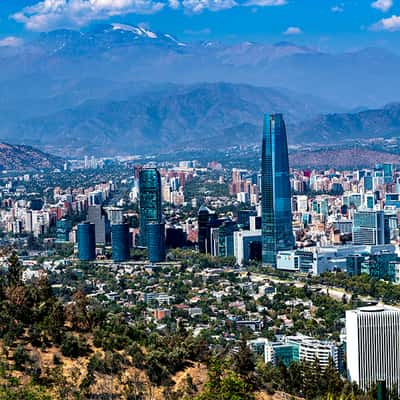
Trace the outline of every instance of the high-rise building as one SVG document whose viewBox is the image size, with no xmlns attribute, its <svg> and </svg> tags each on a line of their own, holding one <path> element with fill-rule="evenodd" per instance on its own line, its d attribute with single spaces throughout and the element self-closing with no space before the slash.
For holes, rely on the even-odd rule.
<svg viewBox="0 0 400 400">
<path fill-rule="evenodd" d="M 140 215 L 140 228 L 139 245 L 143 246 L 147 246 L 147 226 L 151 223 L 162 223 L 162 212 L 161 189 L 161 179 L 158 170 L 154 168 L 145 168 L 140 171 L 139 182 L 139 189 L 140 193 L 139 197 Z"/>
<path fill-rule="evenodd" d="M 393 181 L 393 164 L 389 163 L 385 163 L 384 165 L 383 163 L 384 182 L 387 183 L 389 183 Z"/>
<path fill-rule="evenodd" d="M 123 211 L 121 208 L 117 207 L 108 207 L 106 208 L 105 209 L 105 213 L 106 212 L 111 225 L 114 224 L 122 224 L 124 221 Z"/>
<path fill-rule="evenodd" d="M 352 230 L 353 240 L 353 244 L 358 245 L 378 245 L 387 244 L 385 240 L 385 230 L 384 211 L 358 211 L 354 213 L 353 227 Z M 390 243 L 390 240 L 387 242 Z"/>
<path fill-rule="evenodd" d="M 223 221 L 221 225 L 218 227 L 211 228 L 211 233 L 210 237 L 211 241 L 211 255 L 221 257 L 234 256 L 234 243 L 233 234 L 237 229 L 237 224 L 228 218 Z"/>
<path fill-rule="evenodd" d="M 107 214 L 104 211 L 101 205 L 92 205 L 88 207 L 88 211 L 87 218 L 89 222 L 95 224 L 95 237 L 96 243 L 105 244 L 109 242 L 110 226 Z"/>
<path fill-rule="evenodd" d="M 346 311 L 347 359 L 347 370 L 349 380 L 357 383 L 361 389 L 366 390 L 379 381 L 385 381 L 388 388 L 396 387 L 400 389 L 400 310 L 396 308 L 385 306 L 372 306 L 354 310 Z"/>
<path fill-rule="evenodd" d="M 294 248 L 294 237 L 292 227 L 291 196 L 291 191 L 289 173 L 288 150 L 285 124 L 281 114 L 265 115 L 263 134 L 262 147 L 262 164 L 261 168 L 262 174 L 262 259 L 263 265 L 276 266 L 276 260 L 277 252 L 281 250 L 288 250 Z"/>
<path fill-rule="evenodd" d="M 95 228 L 95 225 L 89 222 L 85 222 L 78 225 L 77 233 L 78 251 L 78 256 L 79 260 L 84 261 L 90 261 L 95 260 L 96 256 Z"/>
<path fill-rule="evenodd" d="M 240 225 L 241 228 L 245 229 L 249 229 L 250 227 L 250 217 L 253 216 L 257 216 L 257 212 L 254 210 L 240 210 L 238 211 L 237 220 L 237 224 Z"/>
<path fill-rule="evenodd" d="M 64 218 L 62 219 L 57 221 L 56 224 L 56 243 L 64 243 L 69 241 L 69 235 L 71 231 L 71 221 Z"/>
<path fill-rule="evenodd" d="M 111 225 L 111 230 L 112 252 L 112 259 L 117 262 L 127 261 L 130 256 L 130 240 L 129 225 L 122 223 L 120 224 L 115 224 Z"/>
<path fill-rule="evenodd" d="M 200 252 L 210 254 L 211 252 L 211 229 L 219 227 L 222 224 L 223 220 L 219 220 L 217 214 L 213 211 L 203 205 L 199 208 L 198 215 L 198 244 Z"/>
<path fill-rule="evenodd" d="M 165 223 L 149 223 L 147 226 L 147 240 L 148 258 L 150 262 L 161 262 L 165 261 L 166 256 L 165 235 Z"/>
</svg>

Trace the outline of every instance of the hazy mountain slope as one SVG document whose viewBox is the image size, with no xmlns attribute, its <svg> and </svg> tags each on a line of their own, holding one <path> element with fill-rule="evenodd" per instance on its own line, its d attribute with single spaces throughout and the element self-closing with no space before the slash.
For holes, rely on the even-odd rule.
<svg viewBox="0 0 400 400">
<path fill-rule="evenodd" d="M 45 169 L 62 167 L 63 161 L 61 158 L 48 154 L 29 146 L 17 145 L 12 145 L 5 143 L 0 143 L 0 170 L 16 170 L 20 171 Z"/>
<path fill-rule="evenodd" d="M 368 110 L 356 113 L 329 114 L 320 116 L 314 119 L 298 124 L 293 130 L 293 135 L 291 139 L 294 143 L 305 142 L 334 143 L 339 141 L 348 140 L 359 138 L 368 138 L 398 136 L 400 133 L 400 103 L 395 103 L 386 106 L 382 109 Z"/>
<path fill-rule="evenodd" d="M 318 99 L 311 96 L 300 95 L 284 90 L 223 83 L 185 86 L 172 86 L 119 101 L 97 100 L 87 101 L 72 109 L 64 110 L 45 116 L 7 124 L 0 125 L 0 137 L 42 147 L 51 146 L 67 149 L 70 153 L 85 152 L 100 154 L 139 153 L 146 151 L 187 146 L 196 147 L 230 146 L 236 144 L 259 141 L 264 113 L 269 112 L 279 112 L 284 110 L 286 119 L 294 123 L 314 116 L 323 109 L 327 110 L 331 106 Z M 18 139 L 15 138 L 15 132 L 19 132 Z"/>
<path fill-rule="evenodd" d="M 291 167 L 311 168 L 347 168 L 372 167 L 376 164 L 385 162 L 399 164 L 400 162 L 400 155 L 386 152 L 373 150 L 369 148 L 358 146 L 353 147 L 341 148 L 333 148 L 319 149 L 315 151 L 299 151 L 291 153 L 290 152 L 289 159 Z"/>
</svg>

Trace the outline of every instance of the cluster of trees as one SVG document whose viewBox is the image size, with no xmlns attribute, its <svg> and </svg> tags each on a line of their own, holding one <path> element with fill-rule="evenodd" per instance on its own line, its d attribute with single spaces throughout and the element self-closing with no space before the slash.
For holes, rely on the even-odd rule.
<svg viewBox="0 0 400 400">
<path fill-rule="evenodd" d="M 388 304 L 400 304 L 400 286 L 386 281 L 376 279 L 364 274 L 357 276 L 350 276 L 346 273 L 342 272 L 337 272 L 335 273 L 325 273 L 318 276 L 309 278 L 310 283 L 317 284 L 323 284 L 329 286 L 338 287 L 342 288 L 356 296 L 370 296 L 376 299 L 380 299 Z"/>
<path fill-rule="evenodd" d="M 190 266 L 195 266 L 201 269 L 226 267 L 227 266 L 233 267 L 236 265 L 236 261 L 235 257 L 231 256 L 225 257 L 215 257 L 208 254 L 203 254 L 192 250 L 176 249 L 172 249 L 169 254 L 170 260 L 176 260 L 181 262 L 184 269 Z"/>
</svg>

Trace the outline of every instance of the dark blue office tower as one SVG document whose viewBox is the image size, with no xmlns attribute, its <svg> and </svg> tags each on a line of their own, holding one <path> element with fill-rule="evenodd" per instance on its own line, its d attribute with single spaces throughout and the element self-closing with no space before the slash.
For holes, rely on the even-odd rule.
<svg viewBox="0 0 400 400">
<path fill-rule="evenodd" d="M 150 262 L 161 262 L 165 261 L 166 256 L 165 233 L 165 223 L 151 223 L 147 225 L 147 240 L 148 258 Z"/>
<path fill-rule="evenodd" d="M 90 261 L 95 260 L 96 256 L 95 228 L 94 224 L 87 222 L 85 222 L 78 225 L 77 233 L 78 251 L 78 256 L 79 260 L 84 261 Z"/>
<path fill-rule="evenodd" d="M 277 252 L 281 250 L 288 250 L 294 248 L 294 239 L 292 227 L 291 196 L 289 173 L 288 151 L 286 131 L 285 123 L 281 114 L 265 115 L 264 124 L 262 146 L 262 166 L 261 168 L 262 176 L 262 261 L 264 266 L 270 266 L 275 267 Z"/>
<path fill-rule="evenodd" d="M 161 177 L 157 169 L 153 168 L 148 168 L 140 170 L 139 183 L 139 195 L 140 217 L 140 228 L 139 245 L 147 247 L 147 225 L 151 223 L 161 223 L 162 219 L 161 181 Z"/>
<path fill-rule="evenodd" d="M 130 247 L 129 228 L 128 224 L 121 223 L 123 224 L 113 224 L 111 227 L 112 256 L 113 261 L 120 262 L 129 260 L 130 256 Z"/>
</svg>

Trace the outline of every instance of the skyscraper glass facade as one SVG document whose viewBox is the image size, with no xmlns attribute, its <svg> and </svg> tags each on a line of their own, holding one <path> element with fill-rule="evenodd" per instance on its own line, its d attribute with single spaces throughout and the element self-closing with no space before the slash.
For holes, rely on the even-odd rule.
<svg viewBox="0 0 400 400">
<path fill-rule="evenodd" d="M 79 260 L 84 261 L 90 261 L 95 260 L 96 256 L 95 228 L 94 224 L 87 222 L 85 222 L 78 225 L 77 234 L 78 250 L 78 254 Z"/>
<path fill-rule="evenodd" d="M 140 170 L 139 185 L 139 189 L 140 193 L 139 197 L 140 209 L 140 228 L 139 245 L 143 246 L 147 246 L 147 225 L 151 223 L 161 223 L 162 217 L 161 183 L 160 175 L 157 169 L 153 168 L 149 168 Z"/>
<path fill-rule="evenodd" d="M 150 223 L 147 227 L 147 237 L 148 257 L 150 262 L 161 262 L 165 261 L 166 256 L 165 237 L 165 223 Z"/>
<path fill-rule="evenodd" d="M 130 247 L 129 228 L 128 224 L 120 223 L 122 224 L 113 224 L 111 227 L 112 252 L 112 259 L 117 262 L 120 262 L 128 260 L 130 256 Z"/>
<path fill-rule="evenodd" d="M 276 267 L 277 252 L 281 250 L 288 250 L 294 248 L 294 238 L 292 228 L 291 193 L 289 173 L 288 150 L 285 123 L 281 114 L 265 115 L 264 123 L 262 147 L 262 256 L 263 265 Z"/>
</svg>

